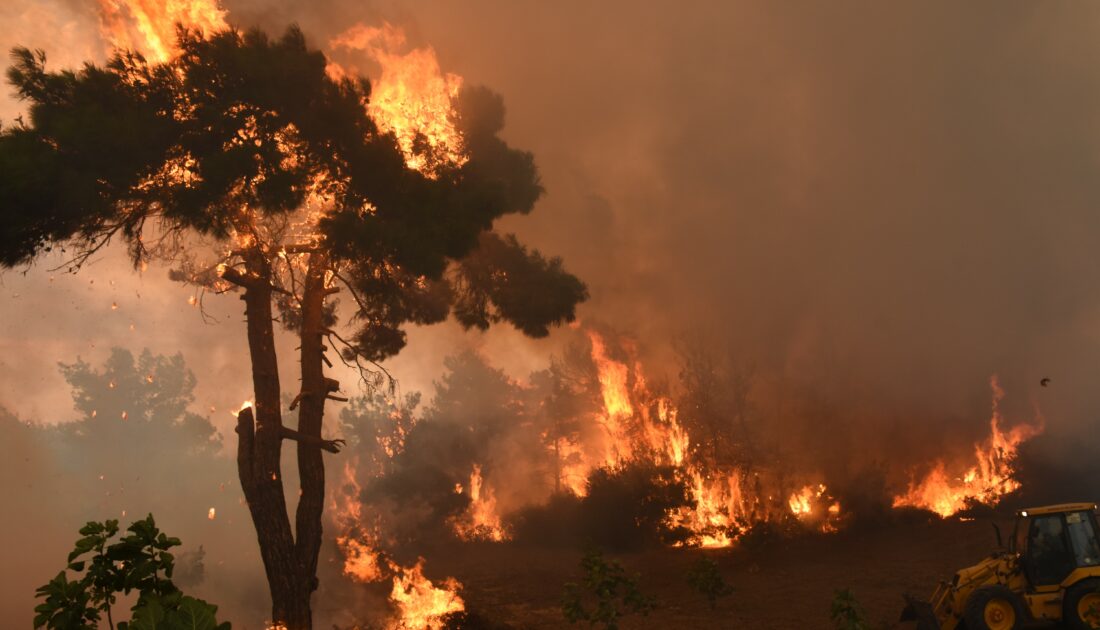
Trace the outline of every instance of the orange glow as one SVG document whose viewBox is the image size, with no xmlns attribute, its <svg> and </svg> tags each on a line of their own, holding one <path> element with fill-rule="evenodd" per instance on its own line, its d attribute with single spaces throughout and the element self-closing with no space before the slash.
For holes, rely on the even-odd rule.
<svg viewBox="0 0 1100 630">
<path fill-rule="evenodd" d="M 390 598 L 397 608 L 399 616 L 392 628 L 437 630 L 443 627 L 442 617 L 451 613 L 463 611 L 465 607 L 464 602 L 458 594 L 461 584 L 452 578 L 447 578 L 440 587 L 425 577 L 422 570 L 424 561 L 421 557 L 413 568 L 398 568 Z"/>
<path fill-rule="evenodd" d="M 650 392 L 640 361 L 635 358 L 628 362 L 612 359 L 606 340 L 590 329 L 587 334 L 591 344 L 591 358 L 596 368 L 603 406 L 595 421 L 604 429 L 601 441 L 571 446 L 568 455 L 580 454 L 582 463 L 563 467 L 563 483 L 579 496 L 583 496 L 584 480 L 591 471 L 602 466 L 619 466 L 634 460 L 673 467 L 678 478 L 687 485 L 689 505 L 668 511 L 664 521 L 670 530 L 687 531 L 683 545 L 714 548 L 730 546 L 754 524 L 794 516 L 808 527 L 832 532 L 841 518 L 840 505 L 829 498 L 823 485 L 813 484 L 794 494 L 789 506 L 762 495 L 761 479 L 737 467 L 709 462 L 693 450 L 689 433 L 679 420 L 678 411 L 670 398 Z M 632 356 L 635 349 L 628 343 L 624 349 Z M 809 493 L 803 502 L 802 493 Z"/>
<path fill-rule="evenodd" d="M 604 402 L 605 410 L 608 416 L 614 418 L 620 418 L 632 415 L 634 411 L 630 401 L 630 395 L 628 386 L 629 368 L 625 364 L 609 359 L 604 341 L 597 333 L 589 331 L 589 337 L 592 348 L 592 358 L 598 370 L 598 377 Z"/>
<path fill-rule="evenodd" d="M 189 29 L 196 29 L 205 35 L 229 28 L 225 19 L 226 11 L 221 8 L 217 0 L 98 0 L 100 27 L 105 38 L 114 48 L 138 51 L 150 62 L 161 63 L 169 60 L 179 52 L 176 45 L 177 24 Z"/>
<path fill-rule="evenodd" d="M 469 488 L 470 503 L 467 509 L 454 524 L 455 533 L 463 540 L 487 540 L 499 542 L 508 538 L 498 511 L 496 498 L 491 488 L 484 487 L 480 466 L 475 464 L 470 477 Z M 456 492 L 461 494 L 462 488 L 461 484 L 456 484 Z"/>
<path fill-rule="evenodd" d="M 742 490 L 740 475 L 734 474 L 718 479 L 707 479 L 701 472 L 695 471 L 690 474 L 689 490 L 693 504 L 673 511 L 667 515 L 666 522 L 672 527 L 681 527 L 690 531 L 692 535 L 686 540 L 685 545 L 712 548 L 730 546 L 739 535 L 743 533 L 752 511 L 753 503 Z"/>
<path fill-rule="evenodd" d="M 208 511 L 208 520 L 214 520 L 216 517 L 216 510 L 214 507 L 210 507 Z"/>
<path fill-rule="evenodd" d="M 454 124 L 455 115 L 453 101 L 461 89 L 463 79 L 456 75 L 442 72 L 434 49 L 430 46 L 402 52 L 407 46 L 405 33 L 400 29 L 385 22 L 380 28 L 357 24 L 330 42 L 333 48 L 364 52 L 381 67 L 381 76 L 373 82 L 368 112 L 382 131 L 394 133 L 410 167 L 430 175 L 437 171 L 440 164 L 460 166 L 466 162 L 464 143 Z M 333 63 L 329 68 L 330 75 L 341 77 L 345 71 Z"/>
<path fill-rule="evenodd" d="M 337 545 L 344 556 L 343 573 L 360 582 L 379 582 L 392 575 L 393 584 L 390 600 L 396 611 L 396 617 L 387 625 L 388 630 L 437 629 L 442 628 L 441 618 L 447 614 L 464 610 L 464 602 L 458 594 L 461 584 L 452 578 L 445 579 L 440 587 L 423 575 L 423 558 L 410 568 L 401 566 L 387 558 L 381 550 L 378 537 L 363 520 L 363 508 L 360 498 L 361 488 L 356 478 L 357 461 L 346 461 L 343 472 L 343 491 L 334 495 L 332 508 L 343 534 L 336 536 Z"/>
<path fill-rule="evenodd" d="M 338 536 L 336 540 L 338 545 L 344 553 L 345 559 L 343 570 L 344 574 L 360 582 L 374 582 L 382 579 L 382 561 L 373 545 L 367 543 L 362 540 L 349 536 Z"/>
<path fill-rule="evenodd" d="M 254 405 L 252 401 L 245 400 L 241 405 L 237 411 L 229 412 L 234 417 L 239 417 L 240 413 L 247 409 L 252 409 Z"/>
<path fill-rule="evenodd" d="M 992 393 L 992 412 L 990 422 L 990 436 L 985 442 L 974 445 L 974 463 L 968 466 L 949 465 L 942 460 L 937 461 L 931 471 L 920 481 L 912 480 L 906 492 L 893 498 L 893 507 L 915 507 L 929 510 L 945 518 L 957 513 L 972 504 L 996 505 L 1003 496 L 1018 489 L 1021 485 L 1015 478 L 1015 462 L 1019 445 L 1043 431 L 1043 423 L 1018 425 L 1006 431 L 1002 427 L 1004 421 L 999 409 L 1004 393 L 994 375 L 990 382 Z"/>
<path fill-rule="evenodd" d="M 831 499 L 824 484 L 811 484 L 803 487 L 788 498 L 788 505 L 792 514 L 801 521 L 807 524 L 816 526 L 822 531 L 828 532 L 836 531 L 841 511 L 840 503 Z"/>
</svg>

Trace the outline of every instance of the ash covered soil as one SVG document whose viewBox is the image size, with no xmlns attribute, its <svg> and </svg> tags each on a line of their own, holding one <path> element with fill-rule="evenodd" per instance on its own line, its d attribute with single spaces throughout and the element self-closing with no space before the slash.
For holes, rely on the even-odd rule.
<svg viewBox="0 0 1100 630">
<path fill-rule="evenodd" d="M 927 597 L 940 579 L 949 579 L 956 569 L 976 563 L 996 547 L 996 537 L 988 517 L 967 522 L 930 517 L 880 525 L 855 527 L 833 534 L 818 534 L 718 550 L 691 550 L 660 548 L 628 553 L 605 553 L 605 557 L 618 561 L 631 574 L 639 573 L 641 592 L 658 598 L 658 608 L 647 617 L 631 616 L 624 619 L 621 628 L 748 628 L 753 629 L 832 628 L 828 613 L 836 590 L 851 587 L 873 627 L 912 627 L 898 622 L 904 592 Z M 563 619 L 559 603 L 564 582 L 579 581 L 581 550 L 538 548 L 513 544 L 471 543 L 432 550 L 425 574 L 432 579 L 454 576 L 465 586 L 462 592 L 469 608 L 496 622 L 517 628 L 544 629 L 570 627 Z M 689 588 L 686 576 L 692 564 L 704 555 L 717 561 L 723 578 L 735 589 L 712 610 L 702 595 Z M 996 519 L 1006 537 L 1010 534 L 1011 520 Z M 587 628 L 582 622 L 572 627 Z"/>
</svg>

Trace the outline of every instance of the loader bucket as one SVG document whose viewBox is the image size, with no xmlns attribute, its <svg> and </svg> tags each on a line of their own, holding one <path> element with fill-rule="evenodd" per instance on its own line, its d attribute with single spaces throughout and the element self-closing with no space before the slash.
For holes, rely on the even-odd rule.
<svg viewBox="0 0 1100 630">
<path fill-rule="evenodd" d="M 900 621 L 917 621 L 916 630 L 940 630 L 941 626 L 932 606 L 929 602 L 917 599 L 909 595 L 903 595 L 906 601 L 906 605 L 901 614 Z"/>
</svg>

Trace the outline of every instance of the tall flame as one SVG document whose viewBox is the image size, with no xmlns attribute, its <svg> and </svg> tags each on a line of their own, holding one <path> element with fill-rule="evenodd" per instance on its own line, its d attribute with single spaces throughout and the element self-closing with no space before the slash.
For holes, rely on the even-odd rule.
<svg viewBox="0 0 1100 630">
<path fill-rule="evenodd" d="M 435 50 L 431 46 L 400 52 L 408 47 L 404 31 L 385 22 L 380 28 L 357 24 L 329 42 L 333 48 L 364 52 L 381 67 L 381 76 L 373 83 L 368 112 L 384 132 L 393 132 L 410 167 L 432 175 L 440 163 L 461 166 L 467 160 L 463 140 L 455 125 L 454 101 L 462 86 L 462 77 L 441 71 Z M 341 76 L 346 73 L 338 64 L 330 64 L 330 74 Z"/>
<path fill-rule="evenodd" d="M 101 32 L 111 45 L 119 49 L 135 50 L 152 62 L 161 63 L 169 60 L 178 53 L 176 43 L 177 25 L 190 29 L 196 29 L 205 34 L 229 28 L 225 19 L 226 11 L 221 8 L 217 0 L 98 0 Z"/>
<path fill-rule="evenodd" d="M 447 578 L 440 588 L 425 577 L 422 570 L 424 561 L 421 557 L 413 568 L 399 568 L 394 579 L 390 599 L 397 606 L 399 617 L 392 629 L 397 630 L 440 630 L 444 626 L 442 618 L 446 615 L 465 610 L 464 600 L 456 593 L 461 586 L 454 578 Z"/>
<path fill-rule="evenodd" d="M 806 525 L 828 531 L 835 529 L 841 517 L 839 503 L 831 500 L 822 484 L 808 485 L 796 495 L 799 499 L 784 506 L 763 496 L 759 477 L 737 467 L 721 467 L 705 461 L 692 450 L 688 432 L 679 422 L 677 410 L 669 398 L 655 395 L 648 389 L 641 364 L 637 359 L 632 365 L 610 357 L 605 339 L 590 329 L 588 335 L 603 403 L 597 422 L 604 430 L 604 442 L 597 447 L 598 456 L 586 458 L 566 470 L 566 479 L 584 478 L 592 469 L 602 466 L 616 466 L 643 459 L 655 464 L 673 467 L 688 489 L 689 505 L 668 511 L 665 520 L 670 529 L 686 530 L 689 534 L 683 544 L 704 547 L 729 547 L 756 522 L 793 516 Z M 584 445 L 578 452 L 591 453 L 591 445 Z M 803 501 L 800 493 L 809 493 Z"/>
<path fill-rule="evenodd" d="M 508 539 L 508 535 L 504 528 L 498 509 L 495 495 L 491 488 L 485 487 L 479 465 L 475 464 L 470 477 L 468 492 L 470 503 L 467 509 L 454 524 L 456 534 L 463 540 L 488 540 L 498 542 Z M 461 485 L 455 490 L 461 492 Z"/>
<path fill-rule="evenodd" d="M 990 381 L 992 393 L 992 412 L 990 422 L 990 436 L 985 442 L 973 445 L 975 462 L 957 476 L 953 476 L 944 460 L 937 461 L 931 471 L 921 481 L 912 480 L 905 494 L 894 497 L 893 507 L 915 507 L 929 510 L 945 518 L 957 513 L 974 503 L 992 506 L 997 504 L 1003 496 L 1018 489 L 1021 485 L 1014 475 L 1018 448 L 1021 443 L 1042 432 L 1043 423 L 1017 425 L 1006 431 L 1002 429 L 1003 419 L 999 407 L 1004 394 L 995 375 Z M 961 467 L 950 467 L 953 472 Z"/>
<path fill-rule="evenodd" d="M 397 613 L 387 626 L 387 630 L 440 630 L 443 626 L 443 617 L 451 613 L 463 611 L 465 605 L 458 593 L 462 586 L 455 578 L 447 578 L 438 586 L 423 575 L 423 558 L 412 567 L 404 567 L 386 557 L 380 547 L 377 535 L 365 525 L 360 497 L 361 488 L 356 479 L 356 462 L 345 462 L 343 491 L 334 497 L 332 506 L 338 523 L 342 524 L 343 532 L 335 539 L 345 558 L 343 573 L 355 580 L 366 583 L 382 581 L 388 577 L 392 579 L 390 601 Z"/>
</svg>

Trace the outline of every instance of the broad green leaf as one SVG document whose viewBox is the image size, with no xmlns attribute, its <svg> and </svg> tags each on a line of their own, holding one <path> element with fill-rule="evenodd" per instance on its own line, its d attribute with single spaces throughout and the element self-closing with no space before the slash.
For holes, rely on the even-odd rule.
<svg viewBox="0 0 1100 630">
<path fill-rule="evenodd" d="M 179 606 L 174 610 L 168 613 L 165 620 L 164 630 L 224 630 L 228 624 L 218 624 L 215 617 L 217 607 L 199 599 L 184 596 L 180 599 Z"/>
<path fill-rule="evenodd" d="M 141 605 L 134 609 L 133 617 L 128 626 L 130 630 L 166 630 L 170 627 L 165 623 L 168 614 L 158 597 L 150 597 L 145 599 Z"/>
</svg>

